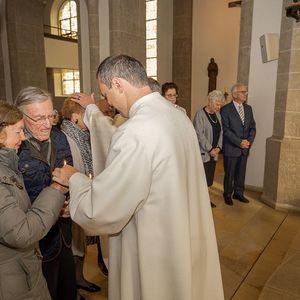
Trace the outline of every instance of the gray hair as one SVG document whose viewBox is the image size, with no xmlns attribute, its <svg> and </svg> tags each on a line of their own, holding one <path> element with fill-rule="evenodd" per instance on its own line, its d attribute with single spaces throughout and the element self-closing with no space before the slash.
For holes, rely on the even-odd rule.
<svg viewBox="0 0 300 300">
<path fill-rule="evenodd" d="M 21 110 L 22 110 L 24 106 L 34 103 L 39 103 L 44 102 L 50 98 L 51 100 L 51 94 L 46 91 L 37 87 L 34 87 L 30 86 L 21 90 L 17 96 L 15 100 L 15 105 Z"/>
<path fill-rule="evenodd" d="M 222 91 L 218 90 L 215 90 L 211 91 L 208 95 L 208 100 L 209 102 L 213 102 L 218 100 L 224 102 L 225 100 L 224 93 Z"/>
<path fill-rule="evenodd" d="M 100 79 L 108 88 L 112 88 L 112 79 L 115 77 L 123 78 L 135 87 L 143 87 L 148 85 L 148 78 L 145 69 L 141 63 L 136 59 L 132 57 L 121 54 L 123 55 L 111 56 L 102 61 L 98 68 L 96 75 L 98 79 Z"/>
<path fill-rule="evenodd" d="M 235 91 L 236 92 L 237 89 L 241 87 L 246 87 L 247 89 L 247 85 L 246 85 L 242 83 L 237 83 L 233 85 L 231 89 L 231 93 L 232 95 Z"/>
<path fill-rule="evenodd" d="M 148 84 L 152 92 L 156 92 L 161 93 L 161 87 L 158 81 L 151 77 L 148 77 Z"/>
</svg>

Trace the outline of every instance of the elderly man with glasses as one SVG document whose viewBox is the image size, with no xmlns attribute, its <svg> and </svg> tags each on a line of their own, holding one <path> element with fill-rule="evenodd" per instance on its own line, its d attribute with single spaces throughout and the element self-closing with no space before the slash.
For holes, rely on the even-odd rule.
<svg viewBox="0 0 300 300">
<path fill-rule="evenodd" d="M 227 205 L 233 205 L 232 198 L 244 203 L 249 203 L 248 199 L 244 197 L 244 184 L 245 180 L 246 166 L 250 148 L 254 140 L 256 132 L 256 125 L 251 106 L 246 103 L 248 93 L 247 88 L 244 84 L 237 83 L 231 88 L 232 101 L 226 105 L 221 109 L 221 113 L 223 130 L 223 147 L 222 149 L 224 157 L 224 169 L 225 173 L 224 178 L 224 200 Z"/>
<path fill-rule="evenodd" d="M 24 116 L 25 132 L 26 139 L 21 146 L 19 156 L 19 169 L 23 174 L 25 186 L 29 195 L 31 202 L 34 202 L 40 192 L 52 183 L 52 172 L 54 168 L 63 166 L 64 163 L 72 164 L 72 158 L 70 148 L 66 138 L 63 133 L 53 126 L 54 114 L 53 104 L 50 94 L 40 88 L 34 87 L 28 87 L 20 91 L 16 99 L 15 103 L 22 112 Z M 65 202 L 66 206 L 62 209 L 61 214 L 57 222 L 52 227 L 46 236 L 40 242 L 40 249 L 43 257 L 42 264 L 43 274 L 46 279 L 49 291 L 52 299 L 67 300 L 76 300 L 76 294 L 75 267 L 71 247 L 71 221 L 68 209 L 67 202 Z"/>
</svg>

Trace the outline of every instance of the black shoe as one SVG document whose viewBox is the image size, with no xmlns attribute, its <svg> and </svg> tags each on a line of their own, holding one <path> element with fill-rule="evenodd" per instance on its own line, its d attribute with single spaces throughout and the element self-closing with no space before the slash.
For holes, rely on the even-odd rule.
<svg viewBox="0 0 300 300">
<path fill-rule="evenodd" d="M 249 200 L 242 195 L 234 194 L 233 197 L 233 199 L 239 200 L 241 202 L 245 203 L 249 203 Z"/>
<path fill-rule="evenodd" d="M 102 273 L 106 276 L 108 276 L 108 270 L 104 262 L 103 261 L 101 262 L 102 261 L 98 262 L 98 265 Z"/>
<path fill-rule="evenodd" d="M 79 285 L 77 283 L 77 288 L 80 289 L 82 289 L 88 292 L 94 293 L 95 292 L 101 291 L 101 287 L 96 285 L 92 283 L 87 286 L 85 286 Z"/>
<path fill-rule="evenodd" d="M 225 197 L 224 195 L 225 204 L 232 206 L 233 205 L 233 201 L 232 201 L 231 197 Z"/>
<path fill-rule="evenodd" d="M 211 207 L 214 208 L 217 206 L 212 202 L 210 202 Z"/>
</svg>

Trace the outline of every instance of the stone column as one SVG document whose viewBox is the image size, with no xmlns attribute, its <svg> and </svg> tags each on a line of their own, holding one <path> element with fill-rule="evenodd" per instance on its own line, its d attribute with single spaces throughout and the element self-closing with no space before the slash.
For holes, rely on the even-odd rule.
<svg viewBox="0 0 300 300">
<path fill-rule="evenodd" d="M 99 36 L 99 19 L 98 0 L 85 0 L 86 5 L 87 9 L 87 19 L 83 18 L 86 16 L 80 16 L 79 22 L 88 22 L 88 37 L 84 35 L 87 33 L 80 31 L 80 37 L 78 41 L 80 50 L 80 55 L 79 59 L 82 73 L 83 75 L 83 65 L 86 64 L 85 68 L 89 69 L 90 91 L 86 90 L 84 92 L 95 92 L 95 98 L 98 99 L 100 95 L 98 84 L 96 77 L 96 72 L 100 63 Z M 83 57 L 83 50 L 87 51 L 81 47 L 87 48 L 88 46 L 89 52 L 86 57 Z M 89 59 L 89 62 L 84 60 Z M 85 44 L 85 40 L 87 41 Z M 83 5 L 83 3 L 80 4 Z"/>
<path fill-rule="evenodd" d="M 6 4 L 8 46 L 10 58 L 12 93 L 14 98 L 21 89 L 29 85 L 47 89 L 46 69 L 45 62 L 44 39 L 43 25 L 44 7 L 42 1 L 36 0 L 31 1 L 13 0 L 8 0 Z"/>
<path fill-rule="evenodd" d="M 192 0 L 188 0 L 184 1 L 180 0 L 174 0 L 173 5 L 173 81 L 178 85 L 179 91 L 179 97 L 177 100 L 177 105 L 184 107 L 187 111 L 187 113 L 190 117 L 191 109 L 191 83 L 192 61 Z"/>
<path fill-rule="evenodd" d="M 269 205 L 278 209 L 288 209 L 300 211 L 300 174 L 299 170 L 300 164 L 300 86 L 300 23 L 296 23 L 294 19 L 285 17 L 285 7 L 289 1 L 285 0 L 283 2 L 281 31 L 280 38 L 280 49 L 278 67 L 275 106 L 273 134 L 266 142 L 266 153 L 264 183 L 262 200 Z"/>
<path fill-rule="evenodd" d="M 9 90 L 11 95 L 10 74 L 10 69 L 8 56 L 7 37 L 6 14 L 6 0 L 0 0 L 0 30 L 1 34 L 0 39 L 0 100 L 6 100 L 10 102 L 12 102 L 12 96 L 6 94 L 10 93 L 7 90 L 7 83 L 9 83 Z"/>
<path fill-rule="evenodd" d="M 126 54 L 134 57 L 140 61 L 145 67 L 146 61 L 146 26 L 145 22 L 146 16 L 146 4 L 144 0 L 115 0 L 109 1 L 110 19 L 110 49 L 111 55 Z"/>
<path fill-rule="evenodd" d="M 240 33 L 240 44 L 239 49 L 238 68 L 237 81 L 248 85 L 249 78 L 250 62 L 251 42 L 252 30 L 253 8 L 253 0 L 243 0 L 242 3 L 241 10 Z"/>
<path fill-rule="evenodd" d="M 4 69 L 4 65 L 3 56 L 2 47 L 0 47 L 0 100 L 5 100 L 6 98 L 5 79 Z"/>
</svg>

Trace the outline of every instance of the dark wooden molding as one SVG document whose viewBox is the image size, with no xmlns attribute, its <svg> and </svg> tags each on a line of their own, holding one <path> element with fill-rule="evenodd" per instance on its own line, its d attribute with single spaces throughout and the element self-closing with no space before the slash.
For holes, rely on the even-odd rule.
<svg viewBox="0 0 300 300">
<path fill-rule="evenodd" d="M 228 7 L 230 8 L 235 7 L 241 7 L 242 0 L 241 2 L 241 0 L 239 1 L 232 1 L 228 3 Z"/>
</svg>

